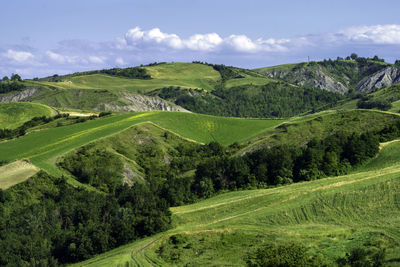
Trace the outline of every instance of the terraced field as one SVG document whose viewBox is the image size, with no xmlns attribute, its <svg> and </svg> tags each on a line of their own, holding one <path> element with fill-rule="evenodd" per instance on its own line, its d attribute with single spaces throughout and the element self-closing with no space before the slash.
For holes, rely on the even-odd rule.
<svg viewBox="0 0 400 267">
<path fill-rule="evenodd" d="M 19 103 L 0 103 L 0 129 L 6 128 L 7 129 L 12 129 L 16 128 L 21 125 L 25 122 L 28 121 L 34 117 L 45 116 L 50 116 L 55 115 L 55 111 L 51 108 L 45 105 L 40 104 L 36 103 L 18 102 Z"/>
<path fill-rule="evenodd" d="M 399 247 L 400 237 L 399 223 L 400 213 L 399 191 L 400 187 L 400 170 L 398 153 L 393 155 L 393 149 L 398 148 L 398 141 L 386 145 L 377 158 L 373 159 L 369 164 L 377 167 L 370 170 L 348 175 L 295 184 L 271 189 L 242 191 L 227 193 L 190 205 L 172 208 L 174 228 L 169 231 L 135 242 L 76 265 L 77 266 L 157 266 L 161 265 L 192 266 L 243 266 L 246 253 L 252 250 L 255 246 L 270 242 L 284 243 L 291 242 L 304 244 L 310 253 L 322 257 L 330 266 L 337 259 L 353 248 L 366 246 L 386 249 L 387 254 L 385 266 L 398 266 L 400 262 L 400 251 Z M 382 160 L 391 155 L 393 156 L 392 166 L 380 168 Z M 171 246 L 171 236 L 179 237 L 180 243 Z"/>
</svg>

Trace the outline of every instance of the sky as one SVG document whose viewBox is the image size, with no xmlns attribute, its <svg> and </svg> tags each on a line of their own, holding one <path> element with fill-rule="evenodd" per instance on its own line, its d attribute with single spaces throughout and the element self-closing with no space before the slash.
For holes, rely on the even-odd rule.
<svg viewBox="0 0 400 267">
<path fill-rule="evenodd" d="M 16 72 L 24 78 L 42 77 L 51 75 L 106 68 L 135 66 L 156 62 L 181 62 L 202 61 L 248 68 L 262 67 L 311 60 L 335 59 L 337 56 L 344 57 L 354 52 L 360 56 L 371 57 L 377 55 L 389 62 L 400 59 L 400 1 L 396 0 L 337 0 L 333 1 L 321 0 L 248 0 L 244 1 L 234 0 L 92 0 L 3 0 L 0 21 L 0 77 Z"/>
</svg>

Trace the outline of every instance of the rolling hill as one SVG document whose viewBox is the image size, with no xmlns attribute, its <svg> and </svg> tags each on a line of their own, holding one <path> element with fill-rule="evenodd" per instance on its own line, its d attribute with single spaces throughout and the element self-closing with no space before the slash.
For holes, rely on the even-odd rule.
<svg viewBox="0 0 400 267">
<path fill-rule="evenodd" d="M 198 265 L 235 266 L 244 266 L 246 254 L 258 246 L 269 242 L 288 243 L 292 242 L 305 244 L 310 254 L 320 255 L 328 265 L 333 265 L 336 259 L 342 256 L 352 248 L 363 246 L 374 248 L 386 248 L 387 252 L 386 266 L 396 266 L 398 261 L 400 234 L 398 227 L 399 205 L 396 193 L 399 187 L 399 157 L 391 152 L 398 147 L 398 141 L 384 147 L 378 157 L 370 162 L 367 166 L 368 171 L 363 171 L 353 174 L 269 189 L 243 191 L 227 193 L 190 205 L 172 208 L 174 228 L 166 232 L 135 242 L 76 265 L 77 266 L 158 266 L 171 265 L 184 266 L 188 264 Z M 387 157 L 393 158 L 390 165 L 381 165 Z M 180 241 L 174 245 L 171 241 L 176 236 Z"/>
<path fill-rule="evenodd" d="M 330 91 L 344 93 L 355 90 L 364 93 L 374 91 L 383 87 L 392 85 L 399 81 L 399 74 L 398 69 L 390 64 L 380 61 L 363 58 L 357 58 L 354 60 L 345 60 L 341 59 L 335 60 L 314 61 L 305 63 L 291 64 L 255 69 L 254 70 L 268 77 L 278 78 L 300 86 L 318 88 Z"/>
<path fill-rule="evenodd" d="M 49 117 L 55 115 L 55 110 L 50 107 L 43 105 L 35 103 L 27 103 L 0 103 L 0 129 L 12 129 L 16 128 L 21 125 L 25 122 L 30 120 L 35 117 L 39 117 L 44 116 Z"/>
<path fill-rule="evenodd" d="M 54 115 L 58 112 L 74 111 L 78 114 L 57 116 L 25 129 L 7 140 L 0 141 L 0 237 L 0 265 L 54 265 L 75 263 L 80 266 L 244 266 L 249 255 L 268 244 L 300 244 L 309 258 L 333 267 L 337 260 L 355 249 L 364 249 L 366 254 L 383 253 L 385 266 L 399 266 L 400 241 L 399 222 L 400 157 L 399 150 L 400 126 L 397 67 L 375 59 L 358 58 L 354 60 L 334 60 L 284 65 L 253 70 L 199 62 L 187 63 L 158 63 L 134 68 L 101 70 L 38 79 L 3 83 L 0 101 L 22 103 L 0 103 L 0 128 L 16 128 L 33 117 Z M 354 109 L 362 101 L 369 103 L 389 102 L 393 107 L 388 111 Z M 116 114 L 105 112 L 99 114 L 99 110 L 114 110 Z M 92 116 L 77 117 L 82 112 Z"/>
</svg>

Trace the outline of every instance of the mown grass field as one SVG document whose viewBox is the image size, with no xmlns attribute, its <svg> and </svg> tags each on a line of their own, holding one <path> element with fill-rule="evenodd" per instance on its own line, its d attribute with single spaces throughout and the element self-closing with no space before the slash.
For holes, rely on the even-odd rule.
<svg viewBox="0 0 400 267">
<path fill-rule="evenodd" d="M 282 122 L 282 120 L 267 120 L 249 119 L 227 118 L 188 113 L 172 112 L 147 112 L 143 113 L 134 113 L 112 116 L 76 124 L 48 129 L 30 133 L 22 137 L 0 143 L 0 160 L 13 161 L 18 159 L 27 158 L 36 166 L 45 170 L 54 175 L 61 175 L 55 164 L 57 158 L 67 152 L 86 144 L 120 132 L 134 125 L 145 122 L 151 122 L 161 127 L 169 130 L 183 137 L 202 143 L 207 143 L 213 141 L 217 141 L 224 145 L 228 145 L 237 142 L 244 141 L 272 128 Z"/>
<path fill-rule="evenodd" d="M 55 115 L 55 111 L 51 108 L 47 106 L 41 104 L 35 103 L 21 102 L 16 103 L 0 103 L 0 129 L 12 129 L 16 128 L 21 125 L 25 122 L 28 121 L 34 117 L 45 116 L 49 117 Z"/>
<path fill-rule="evenodd" d="M 247 84 L 256 85 L 264 85 L 271 82 L 275 82 L 276 80 L 266 77 L 256 77 L 248 75 L 244 75 L 246 76 L 243 78 L 237 78 L 228 80 L 225 84 L 226 87 L 229 88 L 238 86 L 249 85 Z"/>
<path fill-rule="evenodd" d="M 102 74 L 97 74 L 77 76 L 67 77 L 61 82 L 50 82 L 40 81 L 31 83 L 40 85 L 51 86 L 61 89 L 89 89 L 119 91 L 123 90 L 127 91 L 143 93 L 155 89 L 171 86 L 180 86 L 184 88 L 200 88 L 208 90 L 213 90 L 213 84 L 220 79 L 220 74 L 211 67 L 202 64 L 182 63 L 167 63 L 153 66 L 144 67 L 153 78 L 148 80 L 138 79 L 133 79 Z"/>
<path fill-rule="evenodd" d="M 39 169 L 25 160 L 19 160 L 0 167 L 0 189 L 6 189 L 14 185 L 24 181 L 28 179 L 39 171 Z"/>
<path fill-rule="evenodd" d="M 245 255 L 259 245 L 271 242 L 280 243 L 294 242 L 304 244 L 311 255 L 318 255 L 331 266 L 338 257 L 342 257 L 353 248 L 363 247 L 374 248 L 385 248 L 387 253 L 385 266 L 398 266 L 400 262 L 400 228 L 400 204 L 399 200 L 400 178 L 400 157 L 392 152 L 399 146 L 397 141 L 385 146 L 378 157 L 368 163 L 375 168 L 344 176 L 328 178 L 269 189 L 241 191 L 221 194 L 212 198 L 190 205 L 172 208 L 173 218 L 173 228 L 166 232 L 129 244 L 76 265 L 79 266 L 243 266 Z M 179 235 L 181 242 L 173 246 L 169 241 L 172 235 Z M 390 154 L 393 158 L 392 166 L 381 165 Z M 167 255 L 172 255 L 173 261 Z"/>
</svg>

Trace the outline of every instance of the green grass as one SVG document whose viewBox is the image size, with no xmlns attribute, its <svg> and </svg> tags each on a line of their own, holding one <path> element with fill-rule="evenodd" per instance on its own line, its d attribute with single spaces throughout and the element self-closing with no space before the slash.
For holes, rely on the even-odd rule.
<svg viewBox="0 0 400 267">
<path fill-rule="evenodd" d="M 24 122 L 28 121 L 34 117 L 45 116 L 49 117 L 55 115 L 55 111 L 51 108 L 47 106 L 41 104 L 35 103 L 20 102 L 16 103 L 0 103 L 0 129 L 13 129 L 21 126 Z"/>
<path fill-rule="evenodd" d="M 293 69 L 295 67 L 301 63 L 291 63 L 289 64 L 284 64 L 275 66 L 265 67 L 253 69 L 253 70 L 257 72 L 262 73 L 266 71 L 276 70 L 283 71 L 289 71 Z"/>
<path fill-rule="evenodd" d="M 249 85 L 247 84 L 256 85 L 264 85 L 271 82 L 276 82 L 276 80 L 271 78 L 263 77 L 256 77 L 248 75 L 244 75 L 246 76 L 243 78 L 237 78 L 228 80 L 225 84 L 226 87 L 229 88 L 238 86 Z"/>
<path fill-rule="evenodd" d="M 399 163 L 400 155 L 400 144 L 399 140 L 394 140 L 389 142 L 381 144 L 381 150 L 378 156 L 370 161 L 359 169 L 360 170 L 366 171 L 373 170 L 377 170 L 390 166 L 392 166 Z"/>
<path fill-rule="evenodd" d="M 52 174 L 58 176 L 62 173 L 55 166 L 56 159 L 65 153 L 86 144 L 120 132 L 134 125 L 148 121 L 167 129 L 183 137 L 202 143 L 207 143 L 215 140 L 224 145 L 228 145 L 234 142 L 244 141 L 272 128 L 282 122 L 281 120 L 266 120 L 227 118 L 188 113 L 170 112 L 147 112 L 145 113 L 135 113 L 111 116 L 82 123 L 42 130 L 37 132 L 32 132 L 25 136 L 0 143 L 0 160 L 14 161 L 18 159 L 27 158 L 36 166 L 47 171 Z"/>
<path fill-rule="evenodd" d="M 299 117 L 294 117 L 273 130 L 260 135 L 248 141 L 248 146 L 242 149 L 239 155 L 245 151 L 250 151 L 262 147 L 281 144 L 298 145 L 302 146 L 309 142 L 312 138 L 323 139 L 332 134 L 337 132 L 360 133 L 380 129 L 390 122 L 400 119 L 400 117 L 396 114 L 372 110 L 330 110 Z"/>
<path fill-rule="evenodd" d="M 342 257 L 354 247 L 385 247 L 387 253 L 386 266 L 398 266 L 400 249 L 400 231 L 398 226 L 400 222 L 400 203 L 397 198 L 400 187 L 400 158 L 396 154 L 393 166 L 339 177 L 327 178 L 310 182 L 306 182 L 270 189 L 241 191 L 222 194 L 195 204 L 172 208 L 173 218 L 173 229 L 157 235 L 137 241 L 78 264 L 76 266 L 128 266 L 128 263 L 135 266 L 168 266 L 172 265 L 183 266 L 187 264 L 191 266 L 243 266 L 245 254 L 259 245 L 271 242 L 282 243 L 292 242 L 304 244 L 311 254 L 320 255 L 331 266 L 338 257 Z M 181 235 L 183 242 L 172 246 L 169 242 L 170 235 Z M 178 260 L 172 261 L 167 259 L 168 255 L 175 255 Z M 160 247 L 164 252 L 165 258 L 159 256 Z M 386 157 L 384 151 L 377 157 Z M 397 146 L 397 142 L 384 147 Z"/>
<path fill-rule="evenodd" d="M 147 92 L 159 88 L 171 86 L 180 86 L 186 88 L 202 88 L 208 90 L 213 90 L 213 84 L 220 79 L 220 74 L 211 67 L 202 64 L 182 63 L 168 63 L 154 66 L 144 67 L 153 78 L 148 80 L 140 79 L 131 79 L 122 77 L 112 76 L 104 74 L 97 74 L 67 77 L 61 82 L 48 82 L 42 81 L 36 82 L 30 81 L 30 83 L 47 86 L 51 86 L 61 89 L 90 89 L 116 91 L 121 91 L 121 90 L 133 92 Z"/>
</svg>

